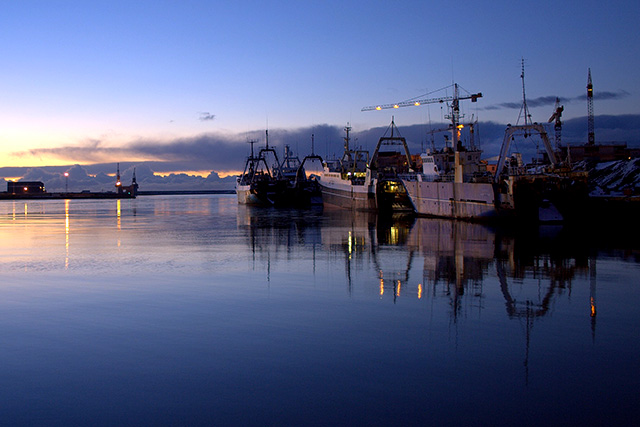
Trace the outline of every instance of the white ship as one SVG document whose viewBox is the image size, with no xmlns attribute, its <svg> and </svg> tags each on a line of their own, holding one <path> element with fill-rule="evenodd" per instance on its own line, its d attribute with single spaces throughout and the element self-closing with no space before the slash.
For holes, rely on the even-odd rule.
<svg viewBox="0 0 640 427">
<path fill-rule="evenodd" d="M 321 188 L 323 203 L 346 209 L 361 211 L 372 211 L 376 210 L 375 195 L 375 185 L 371 176 L 371 171 L 368 167 L 369 155 L 367 151 L 359 150 L 353 150 L 349 147 L 351 127 L 347 125 L 344 129 L 346 133 L 344 140 L 344 152 L 341 159 L 332 161 L 326 161 L 319 182 Z"/>
<path fill-rule="evenodd" d="M 387 131 L 390 135 L 386 134 L 379 139 L 375 150 L 370 160 L 367 151 L 349 149 L 349 137 L 350 127 L 346 126 L 345 148 L 342 159 L 332 162 L 326 161 L 320 182 L 324 203 L 347 209 L 363 211 L 392 212 L 412 211 L 413 208 L 399 175 L 414 172 L 415 168 L 411 159 L 405 138 L 400 136 L 393 120 Z M 388 149 L 394 146 L 403 146 L 404 153 Z"/>
<path fill-rule="evenodd" d="M 456 151 L 452 149 L 446 149 L 440 152 L 434 153 L 428 152 L 421 155 L 423 168 L 423 172 L 404 176 L 403 182 L 417 213 L 422 215 L 466 219 L 475 219 L 496 217 L 500 214 L 491 177 L 486 170 L 486 165 L 480 161 L 481 151 L 477 150 L 461 151 Z M 452 170 L 447 171 L 447 165 L 451 165 Z"/>
</svg>

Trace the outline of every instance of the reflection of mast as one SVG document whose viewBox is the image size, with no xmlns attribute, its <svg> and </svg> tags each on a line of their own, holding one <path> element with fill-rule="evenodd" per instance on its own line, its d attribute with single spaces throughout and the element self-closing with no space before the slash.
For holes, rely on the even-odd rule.
<svg viewBox="0 0 640 427">
<path fill-rule="evenodd" d="M 596 279 L 596 262 L 594 257 L 589 260 L 590 284 L 590 315 L 591 321 L 592 339 L 595 343 L 596 317 Z"/>
<path fill-rule="evenodd" d="M 556 286 L 556 282 L 552 280 L 546 292 L 539 303 L 535 303 L 529 299 L 525 299 L 523 308 L 523 302 L 516 299 L 510 293 L 505 272 L 501 261 L 496 261 L 496 271 L 500 284 L 501 291 L 505 300 L 506 307 L 509 318 L 525 319 L 526 348 L 524 364 L 525 368 L 525 382 L 528 386 L 528 377 L 529 371 L 528 367 L 531 332 L 533 325 L 533 320 L 537 317 L 542 317 L 547 314 L 551 300 L 555 292 Z"/>
</svg>

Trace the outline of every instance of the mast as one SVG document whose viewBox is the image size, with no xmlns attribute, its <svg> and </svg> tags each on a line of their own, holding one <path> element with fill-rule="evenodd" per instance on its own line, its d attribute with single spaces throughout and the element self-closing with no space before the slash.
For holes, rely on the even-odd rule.
<svg viewBox="0 0 640 427">
<path fill-rule="evenodd" d="M 459 87 L 457 83 L 454 83 L 454 94 L 451 100 L 451 113 L 445 116 L 445 118 L 451 120 L 452 144 L 452 148 L 457 151 L 460 138 L 459 136 L 460 132 L 459 122 L 461 117 L 459 103 L 460 99 L 459 94 Z"/>
<path fill-rule="evenodd" d="M 523 103 L 516 124 L 517 126 L 520 120 L 520 116 L 524 118 L 524 126 L 531 124 L 531 115 L 528 109 L 526 100 L 525 85 L 525 75 L 524 59 L 521 60 L 521 75 L 522 85 Z"/>
<path fill-rule="evenodd" d="M 593 88 L 591 76 L 590 67 L 588 71 L 587 96 L 588 116 L 588 145 L 595 145 L 594 124 L 593 99 Z"/>
<path fill-rule="evenodd" d="M 345 133 L 346 131 L 346 135 L 347 136 L 343 137 L 344 141 L 344 151 L 342 159 L 342 161 L 349 161 L 353 160 L 350 149 L 349 144 L 350 140 L 350 136 L 349 135 L 352 128 L 348 122 L 347 124 L 344 128 Z"/>
<path fill-rule="evenodd" d="M 347 124 L 344 128 L 345 133 L 346 131 L 346 135 L 347 136 L 343 137 L 344 141 L 344 148 L 345 152 L 348 152 L 349 150 L 349 144 L 350 138 L 349 134 L 352 128 L 348 122 Z"/>
</svg>

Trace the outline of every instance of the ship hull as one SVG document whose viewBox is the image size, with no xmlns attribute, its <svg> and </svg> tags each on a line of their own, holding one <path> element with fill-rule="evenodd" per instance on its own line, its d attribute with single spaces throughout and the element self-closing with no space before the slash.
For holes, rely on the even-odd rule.
<svg viewBox="0 0 640 427">
<path fill-rule="evenodd" d="M 417 215 L 463 219 L 487 219 L 499 216 L 499 212 L 496 208 L 494 189 L 492 183 L 466 183 L 405 181 L 403 181 Z"/>
<path fill-rule="evenodd" d="M 352 185 L 349 181 L 341 182 L 323 177 L 319 181 L 321 190 L 323 203 L 345 209 L 364 211 L 374 211 L 376 207 L 375 193 L 372 185 Z"/>
</svg>

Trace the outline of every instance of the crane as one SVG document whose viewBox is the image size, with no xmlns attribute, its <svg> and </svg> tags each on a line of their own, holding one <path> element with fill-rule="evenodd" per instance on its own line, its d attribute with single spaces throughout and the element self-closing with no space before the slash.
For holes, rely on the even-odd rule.
<svg viewBox="0 0 640 427">
<path fill-rule="evenodd" d="M 554 127 L 555 133 L 555 137 L 556 149 L 559 149 L 561 142 L 561 135 L 562 123 L 561 121 L 562 113 L 565 107 L 560 105 L 560 99 L 556 98 L 555 106 L 554 108 L 554 112 L 550 118 L 549 117 L 548 123 L 555 122 Z"/>
<path fill-rule="evenodd" d="M 478 93 L 461 96 L 459 94 L 459 84 L 453 83 L 454 91 L 453 96 L 448 96 L 433 98 L 418 99 L 414 98 L 406 101 L 390 104 L 386 104 L 363 107 L 361 111 L 377 111 L 385 109 L 396 109 L 401 107 L 416 106 L 427 104 L 451 102 L 451 114 L 445 117 L 451 120 L 452 124 L 453 145 L 455 150 L 457 149 L 459 138 L 459 122 L 460 118 L 459 101 L 469 99 L 473 102 L 477 102 L 478 98 L 482 97 L 482 93 Z"/>
</svg>

